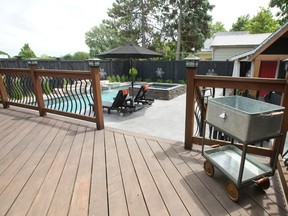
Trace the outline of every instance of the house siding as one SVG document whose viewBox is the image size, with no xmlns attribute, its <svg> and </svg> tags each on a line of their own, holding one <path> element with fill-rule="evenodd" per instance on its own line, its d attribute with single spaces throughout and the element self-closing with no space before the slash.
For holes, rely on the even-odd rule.
<svg viewBox="0 0 288 216">
<path fill-rule="evenodd" d="M 254 46 L 251 46 L 247 47 L 214 47 L 213 54 L 213 60 L 216 61 L 224 61 L 228 60 L 232 57 L 251 50 L 255 48 Z"/>
</svg>

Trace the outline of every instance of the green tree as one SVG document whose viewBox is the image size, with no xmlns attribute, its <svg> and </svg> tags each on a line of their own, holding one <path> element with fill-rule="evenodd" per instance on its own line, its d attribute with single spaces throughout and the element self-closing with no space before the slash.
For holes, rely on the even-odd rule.
<svg viewBox="0 0 288 216">
<path fill-rule="evenodd" d="M 177 41 L 176 46 L 176 60 L 180 60 L 181 53 L 183 54 L 189 53 L 193 50 L 197 50 L 201 49 L 206 38 L 208 38 L 210 33 L 209 24 L 212 20 L 212 17 L 207 12 L 212 10 L 214 6 L 209 4 L 208 0 L 170 0 L 168 1 L 164 0 L 162 3 L 161 20 L 163 24 L 162 32 L 164 32 L 166 37 L 173 41 Z"/>
<path fill-rule="evenodd" d="M 163 53 L 162 51 L 173 50 L 178 49 L 176 58 L 180 59 L 180 51 L 183 53 L 191 52 L 192 49 L 196 50 L 201 48 L 206 38 L 209 37 L 209 23 L 213 18 L 206 13 L 214 8 L 209 4 L 208 0 L 132 0 L 118 0 L 113 3 L 112 8 L 108 10 L 109 19 L 103 20 L 101 25 L 92 29 L 86 33 L 85 40 L 90 49 L 90 55 L 93 56 L 108 49 L 128 42 L 142 45 L 144 47 Z"/>
<path fill-rule="evenodd" d="M 250 16 L 248 14 L 246 15 L 245 15 L 238 17 L 236 23 L 234 23 L 233 22 L 231 31 L 246 31 L 247 29 L 246 30 L 248 23 L 249 25 L 250 20 Z"/>
<path fill-rule="evenodd" d="M 210 24 L 210 37 L 213 37 L 214 34 L 218 32 L 227 32 L 227 30 L 225 28 L 223 23 L 218 21 L 213 24 Z"/>
<path fill-rule="evenodd" d="M 156 42 L 155 40 L 153 41 L 154 45 L 153 47 L 155 47 L 157 51 L 163 54 L 163 59 L 174 60 L 175 60 L 176 57 L 175 54 L 176 41 L 165 41 L 162 43 L 160 42 L 156 44 L 155 42 Z"/>
<path fill-rule="evenodd" d="M 143 47 L 147 47 L 151 46 L 156 25 L 157 25 L 155 12 L 158 5 L 158 0 L 119 0 L 114 2 L 111 9 L 108 9 L 108 15 L 110 19 L 104 20 L 105 24 L 117 32 L 117 37 L 119 37 L 121 42 L 129 42 L 137 44 L 140 43 Z"/>
<path fill-rule="evenodd" d="M 70 54 L 67 54 L 63 56 L 62 55 L 61 59 L 66 60 L 72 60 L 73 58 L 74 57 Z"/>
<path fill-rule="evenodd" d="M 272 8 L 278 8 L 280 11 L 277 12 L 276 15 L 278 17 L 280 25 L 281 25 L 285 24 L 288 20 L 288 1 L 286 0 L 270 0 L 269 6 Z"/>
<path fill-rule="evenodd" d="M 55 57 L 47 55 L 48 54 L 43 54 L 39 57 L 42 59 L 55 59 Z"/>
<path fill-rule="evenodd" d="M 36 56 L 32 49 L 30 47 L 28 43 L 26 43 L 21 49 L 21 50 L 18 55 L 22 57 L 23 58 L 36 58 Z"/>
<path fill-rule="evenodd" d="M 8 57 L 9 59 L 10 57 L 11 56 L 7 53 L 3 51 L 0 51 L 0 55 L 4 55 Z"/>
<path fill-rule="evenodd" d="M 118 37 L 117 32 L 116 30 L 108 26 L 108 24 L 102 23 L 101 23 L 98 28 L 97 26 L 93 27 L 90 31 L 86 32 L 85 37 L 85 42 L 90 49 L 90 55 L 96 58 L 96 54 L 98 54 L 102 52 L 113 48 L 116 47 L 121 44 L 120 38 Z"/>
<path fill-rule="evenodd" d="M 84 60 L 90 58 L 90 57 L 89 53 L 78 51 L 80 52 L 75 52 L 73 55 L 73 59 L 78 60 Z"/>
<path fill-rule="evenodd" d="M 261 7 L 261 9 L 249 22 L 246 27 L 250 34 L 263 33 L 270 33 L 276 31 L 279 27 L 279 25 L 277 21 L 273 19 L 273 16 L 271 12 L 267 9 Z"/>
</svg>

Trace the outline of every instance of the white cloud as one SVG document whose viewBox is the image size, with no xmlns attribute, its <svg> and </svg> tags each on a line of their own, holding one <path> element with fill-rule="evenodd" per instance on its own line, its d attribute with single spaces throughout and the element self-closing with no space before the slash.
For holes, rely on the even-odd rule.
<svg viewBox="0 0 288 216">
<path fill-rule="evenodd" d="M 37 56 L 44 54 L 52 56 L 61 56 L 69 53 L 72 54 L 78 51 L 82 51 L 89 52 L 89 48 L 85 45 L 85 32 L 89 31 L 92 27 L 99 25 L 103 19 L 108 18 L 107 13 L 107 9 L 112 7 L 112 3 L 116 0 L 106 0 L 100 2 L 96 0 L 84 0 L 80 1 L 74 0 L 12 0 L 6 1 L 2 0 L 0 11 L 0 24 L 1 28 L 0 35 L 0 50 L 6 52 L 12 56 L 17 55 L 25 43 L 28 43 Z M 216 5 L 212 13 L 214 21 L 222 21 L 227 29 L 231 28 L 232 23 L 236 21 L 239 16 L 247 14 L 255 15 L 260 6 L 267 7 L 269 0 L 232 0 L 228 1 L 218 0 L 209 0 L 210 3 Z"/>
<path fill-rule="evenodd" d="M 95 26 L 100 24 L 103 19 L 107 18 L 107 9 L 111 7 L 114 0 L 107 0 L 100 3 L 100 2 L 93 0 L 84 0 L 80 1 L 70 0 L 25 0 L 11 0 L 1 2 L 0 17 L 0 24 L 1 28 L 0 35 L 0 50 L 8 53 L 12 56 L 17 55 L 25 43 L 29 43 L 29 45 L 34 52 L 38 56 L 45 54 L 53 56 L 59 56 L 80 51 L 88 52 L 89 50 L 85 43 L 85 33 Z"/>
</svg>

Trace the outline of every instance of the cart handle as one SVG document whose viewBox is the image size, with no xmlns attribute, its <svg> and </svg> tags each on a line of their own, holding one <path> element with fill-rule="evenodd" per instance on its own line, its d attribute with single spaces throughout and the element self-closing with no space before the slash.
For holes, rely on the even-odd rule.
<svg viewBox="0 0 288 216">
<path fill-rule="evenodd" d="M 278 111 L 280 112 L 275 112 L 267 114 L 263 113 L 259 115 L 266 117 L 272 116 L 283 115 L 283 111 Z"/>
</svg>

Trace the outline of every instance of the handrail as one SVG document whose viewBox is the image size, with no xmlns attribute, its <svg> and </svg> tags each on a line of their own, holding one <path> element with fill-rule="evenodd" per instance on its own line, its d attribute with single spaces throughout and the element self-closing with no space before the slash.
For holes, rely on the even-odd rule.
<svg viewBox="0 0 288 216">
<path fill-rule="evenodd" d="M 65 116 L 93 122 L 95 122 L 98 130 L 104 129 L 104 122 L 102 105 L 99 66 L 94 66 L 90 67 L 90 71 L 75 71 L 61 70 L 39 69 L 38 70 L 35 65 L 27 69 L 11 68 L 0 68 L 0 95 L 2 99 L 3 108 L 9 108 L 9 105 L 12 105 L 37 110 L 39 111 L 40 116 L 45 116 L 47 112 Z M 75 103 L 75 107 L 84 105 L 86 110 L 77 112 L 73 110 L 67 111 L 68 105 L 63 104 Z M 87 105 L 88 101 L 82 102 L 86 98 L 92 101 Z M 75 99 L 80 101 L 74 102 L 70 102 Z M 90 104 L 94 104 L 93 108 Z"/>
<path fill-rule="evenodd" d="M 191 68 L 187 67 L 186 70 L 187 85 L 186 98 L 186 108 L 185 129 L 185 133 L 184 148 L 188 149 L 192 149 L 193 144 L 201 144 L 203 138 L 193 134 L 194 130 L 194 115 L 195 105 L 199 96 L 199 88 L 208 87 L 216 88 L 233 89 L 243 90 L 262 91 L 273 91 L 282 93 L 281 105 L 285 107 L 283 120 L 281 128 L 281 132 L 283 136 L 280 144 L 280 139 L 276 139 L 274 147 L 272 150 L 263 148 L 255 147 L 249 147 L 248 152 L 261 155 L 270 157 L 270 162 L 275 160 L 276 154 L 276 150 L 278 145 L 280 145 L 280 153 L 282 153 L 284 146 L 287 132 L 288 128 L 288 71 L 286 74 L 286 79 L 253 78 L 243 77 L 232 77 L 214 76 L 196 75 L 196 68 Z M 226 141 L 220 140 L 207 139 L 207 143 L 205 140 L 205 144 L 211 145 L 218 144 L 225 145 L 229 144 Z M 237 146 L 240 148 L 242 146 Z"/>
</svg>

